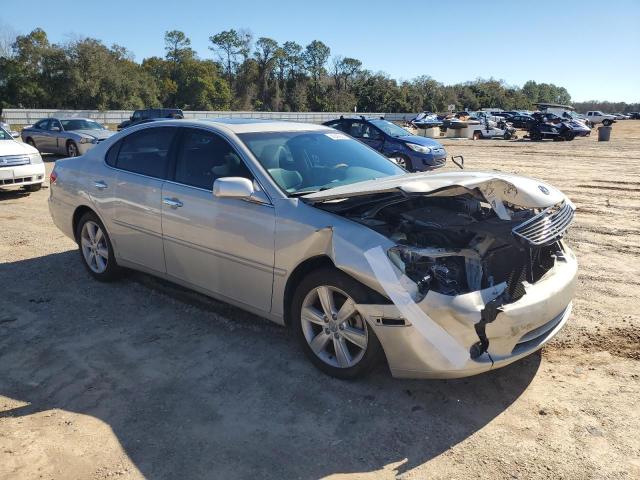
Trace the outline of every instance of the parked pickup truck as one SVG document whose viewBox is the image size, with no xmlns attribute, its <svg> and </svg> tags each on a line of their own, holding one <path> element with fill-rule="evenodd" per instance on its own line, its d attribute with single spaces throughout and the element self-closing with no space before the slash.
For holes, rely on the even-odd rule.
<svg viewBox="0 0 640 480">
<path fill-rule="evenodd" d="M 586 119 L 591 125 L 595 125 L 601 123 L 606 126 L 608 126 L 617 121 L 615 115 L 605 114 L 600 111 L 589 111 L 586 115 Z"/>
</svg>

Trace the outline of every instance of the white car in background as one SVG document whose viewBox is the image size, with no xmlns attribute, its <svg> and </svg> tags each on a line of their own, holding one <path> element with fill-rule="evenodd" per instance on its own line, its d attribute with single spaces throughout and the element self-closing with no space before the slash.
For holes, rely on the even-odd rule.
<svg viewBox="0 0 640 480">
<path fill-rule="evenodd" d="M 605 126 L 609 126 L 616 122 L 616 115 L 606 114 L 600 111 L 589 111 L 586 115 L 587 120 L 593 127 L 597 124 L 601 123 Z"/>
<path fill-rule="evenodd" d="M 7 187 L 20 187 L 29 192 L 40 190 L 45 177 L 45 167 L 39 152 L 34 147 L 15 140 L 10 133 L 0 127 L 0 189 Z"/>
</svg>

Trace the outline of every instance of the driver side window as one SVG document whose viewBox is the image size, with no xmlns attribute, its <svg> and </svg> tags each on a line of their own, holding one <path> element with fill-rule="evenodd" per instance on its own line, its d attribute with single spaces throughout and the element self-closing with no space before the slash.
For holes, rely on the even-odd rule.
<svg viewBox="0 0 640 480">
<path fill-rule="evenodd" d="M 253 177 L 243 161 L 227 141 L 212 132 L 196 129 L 185 129 L 176 163 L 175 178 L 176 182 L 203 189 L 212 190 L 214 181 L 218 178 L 225 177 L 241 177 L 253 180 Z"/>
<path fill-rule="evenodd" d="M 33 126 L 36 128 L 42 130 L 48 130 L 50 122 L 49 118 L 38 122 Z"/>
</svg>

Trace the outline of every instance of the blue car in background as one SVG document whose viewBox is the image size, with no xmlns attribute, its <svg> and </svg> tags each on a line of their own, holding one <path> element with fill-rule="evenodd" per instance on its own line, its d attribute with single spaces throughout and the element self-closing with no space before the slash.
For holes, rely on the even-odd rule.
<svg viewBox="0 0 640 480">
<path fill-rule="evenodd" d="M 406 130 L 382 118 L 374 119 L 363 117 L 356 117 L 352 118 L 340 117 L 339 119 L 328 121 L 324 125 L 337 129 L 359 140 L 382 153 L 410 172 L 432 170 L 445 166 L 447 153 L 443 146 L 438 142 L 432 139 L 411 134 Z"/>
</svg>

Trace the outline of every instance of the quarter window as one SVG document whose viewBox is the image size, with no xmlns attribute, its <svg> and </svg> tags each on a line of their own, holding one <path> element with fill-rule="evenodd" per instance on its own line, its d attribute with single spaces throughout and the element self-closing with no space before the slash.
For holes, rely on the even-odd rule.
<svg viewBox="0 0 640 480">
<path fill-rule="evenodd" d="M 195 129 L 185 129 L 184 135 L 178 155 L 175 174 L 175 181 L 184 184 L 200 188 L 211 190 L 216 179 L 223 177 L 243 177 L 252 180 L 253 177 L 242 160 L 228 142 L 212 132 Z"/>
<path fill-rule="evenodd" d="M 117 160 L 116 164 L 117 168 L 157 178 L 165 178 L 169 160 L 169 153 L 172 141 L 176 132 L 176 128 L 166 127 L 149 128 L 131 134 L 124 138 L 117 156 Z"/>
</svg>

